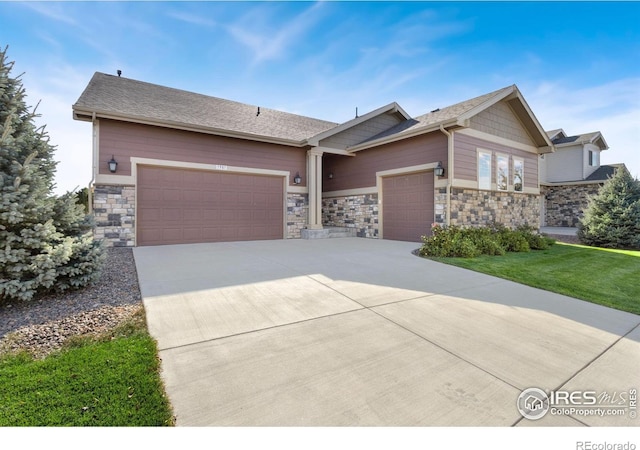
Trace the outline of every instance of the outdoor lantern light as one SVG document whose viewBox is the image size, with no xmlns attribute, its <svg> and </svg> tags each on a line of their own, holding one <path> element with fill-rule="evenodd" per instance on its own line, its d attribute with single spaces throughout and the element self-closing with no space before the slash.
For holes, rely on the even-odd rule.
<svg viewBox="0 0 640 450">
<path fill-rule="evenodd" d="M 328 177 L 329 179 L 333 179 L 334 176 L 333 172 L 330 172 L 328 175 Z"/>
<path fill-rule="evenodd" d="M 294 184 L 296 184 L 297 185 L 301 183 L 301 178 L 299 174 L 299 172 L 297 172 L 294 178 Z"/>
<path fill-rule="evenodd" d="M 435 167 L 434 172 L 436 176 L 440 177 L 444 176 L 445 169 L 443 167 L 441 162 L 438 162 L 438 165 Z"/>
<path fill-rule="evenodd" d="M 113 173 L 115 173 L 117 169 L 118 162 L 115 160 L 113 154 L 112 157 L 110 161 L 108 161 L 109 171 Z"/>
</svg>

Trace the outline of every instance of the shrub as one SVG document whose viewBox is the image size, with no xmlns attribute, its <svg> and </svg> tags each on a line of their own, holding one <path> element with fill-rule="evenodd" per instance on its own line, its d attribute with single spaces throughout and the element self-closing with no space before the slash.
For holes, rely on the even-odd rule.
<svg viewBox="0 0 640 450">
<path fill-rule="evenodd" d="M 539 234 L 533 227 L 523 226 L 513 230 L 499 224 L 495 224 L 491 226 L 479 227 L 469 227 L 465 228 L 457 226 L 442 227 L 437 225 L 432 228 L 432 236 L 423 236 L 423 244 L 418 252 L 421 256 L 444 257 L 461 257 L 470 258 L 482 255 L 503 255 L 507 252 L 527 252 L 533 249 L 547 249 L 554 241 Z"/>
</svg>

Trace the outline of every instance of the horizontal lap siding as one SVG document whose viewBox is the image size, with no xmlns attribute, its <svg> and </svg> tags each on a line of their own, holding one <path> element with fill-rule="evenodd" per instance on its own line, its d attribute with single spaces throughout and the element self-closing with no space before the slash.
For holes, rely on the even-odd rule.
<svg viewBox="0 0 640 450">
<path fill-rule="evenodd" d="M 131 175 L 131 166 L 130 157 L 136 157 L 206 164 L 212 164 L 289 171 L 292 179 L 298 172 L 306 183 L 306 153 L 304 149 L 217 136 L 159 127 L 107 120 L 101 120 L 99 132 L 100 147 L 100 162 L 99 173 L 109 174 L 107 163 L 113 155 L 118 162 L 118 175 Z"/>
<path fill-rule="evenodd" d="M 425 135 L 357 152 L 354 157 L 326 154 L 323 160 L 323 191 L 331 191 L 376 186 L 376 172 L 441 161 L 446 169 L 447 159 L 447 138 L 441 132 L 436 132 Z M 333 173 L 333 179 L 328 179 L 328 173 Z"/>
<path fill-rule="evenodd" d="M 458 133 L 454 134 L 454 156 L 455 160 L 454 167 L 454 175 L 456 179 L 476 181 L 477 177 L 477 150 L 478 148 L 521 158 L 524 160 L 524 183 L 526 187 L 538 188 L 538 155 L 514 148 Z M 495 156 L 494 158 L 493 169 L 495 173 Z"/>
</svg>

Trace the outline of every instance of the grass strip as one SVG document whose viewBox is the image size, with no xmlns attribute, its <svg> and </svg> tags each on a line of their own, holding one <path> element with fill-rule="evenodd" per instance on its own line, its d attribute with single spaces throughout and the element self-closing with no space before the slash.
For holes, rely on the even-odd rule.
<svg viewBox="0 0 640 450">
<path fill-rule="evenodd" d="M 605 249 L 562 243 L 558 242 L 548 249 L 521 253 L 508 253 L 503 256 L 482 256 L 474 258 L 430 258 L 437 261 L 487 274 L 550 291 L 640 315 L 640 252 L 634 251 Z"/>
<path fill-rule="evenodd" d="M 114 332 L 99 338 L 87 338 L 77 339 L 67 347 L 41 360 L 37 360 L 25 353 L 1 356 L 0 364 L 0 426 L 164 426 L 173 424 L 171 409 L 160 378 L 156 344 L 146 330 L 143 311 L 136 319 L 118 328 Z"/>
</svg>

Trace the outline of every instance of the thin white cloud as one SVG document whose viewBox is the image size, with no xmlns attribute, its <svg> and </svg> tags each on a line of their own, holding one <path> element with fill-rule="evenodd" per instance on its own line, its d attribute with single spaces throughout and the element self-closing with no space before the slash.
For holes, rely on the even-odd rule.
<svg viewBox="0 0 640 450">
<path fill-rule="evenodd" d="M 547 81 L 532 83 L 531 92 L 524 92 L 525 97 L 539 120 L 546 129 L 562 128 L 570 135 L 600 131 L 611 148 L 602 154 L 602 164 L 625 163 L 634 176 L 640 176 L 640 153 L 637 146 L 640 141 L 640 78 L 626 78 L 597 85 L 580 88 L 569 86 L 565 82 Z"/>
<path fill-rule="evenodd" d="M 22 5 L 41 15 L 42 15 L 49 19 L 76 27 L 80 27 L 79 22 L 75 20 L 61 4 L 46 2 L 24 2 Z"/>
<path fill-rule="evenodd" d="M 266 9 L 262 6 L 252 10 L 236 23 L 226 27 L 227 31 L 241 44 L 249 49 L 252 53 L 251 65 L 254 66 L 266 61 L 281 58 L 292 45 L 313 27 L 321 18 L 320 9 L 324 7 L 322 3 L 316 3 L 284 24 L 278 23 L 264 24 L 264 20 L 269 12 L 273 13 L 273 8 Z"/>
<path fill-rule="evenodd" d="M 188 24 L 193 25 L 202 26 L 211 28 L 217 26 L 216 22 L 203 16 L 185 12 L 181 11 L 171 11 L 167 13 L 168 17 L 184 22 Z"/>
</svg>

